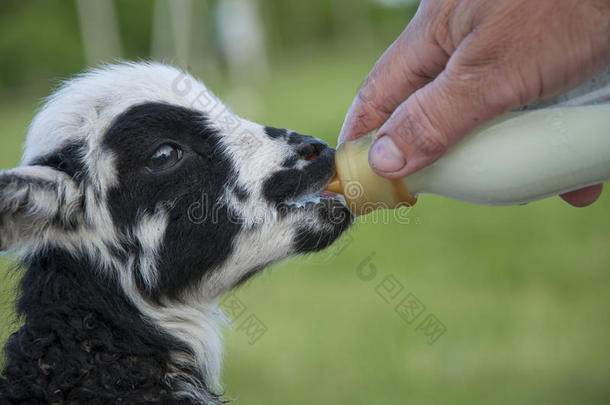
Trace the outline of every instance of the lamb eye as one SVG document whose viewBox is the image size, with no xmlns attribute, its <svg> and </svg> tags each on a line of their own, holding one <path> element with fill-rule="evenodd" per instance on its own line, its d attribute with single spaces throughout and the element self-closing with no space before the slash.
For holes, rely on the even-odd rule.
<svg viewBox="0 0 610 405">
<path fill-rule="evenodd" d="M 181 160 L 183 153 L 180 149 L 170 144 L 164 144 L 158 148 L 155 152 L 149 159 L 147 166 L 148 169 L 154 172 L 163 170 L 168 169 L 174 166 Z"/>
</svg>

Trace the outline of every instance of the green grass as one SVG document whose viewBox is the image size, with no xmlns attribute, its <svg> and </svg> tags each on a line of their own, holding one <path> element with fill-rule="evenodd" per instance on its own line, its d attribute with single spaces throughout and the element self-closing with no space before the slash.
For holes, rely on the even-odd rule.
<svg viewBox="0 0 610 405">
<path fill-rule="evenodd" d="M 503 208 L 477 207 L 432 196 L 424 196 L 410 214 L 411 224 L 372 224 L 364 219 L 350 232 L 345 248 L 278 264 L 235 293 L 269 329 L 253 346 L 241 330 L 228 331 L 224 377 L 229 396 L 244 404 L 490 404 L 607 404 L 610 399 L 610 292 L 610 196 L 608 192 L 595 206 L 580 211 L 554 199 L 519 207 Z M 267 124 L 287 127 L 323 138 L 334 145 L 345 112 L 376 55 L 366 51 L 359 56 L 321 51 L 273 67 L 271 78 L 251 86 L 253 94 L 260 95 L 253 118 Z M 34 103 L 5 101 L 0 110 L 0 166 L 9 167 L 17 162 L 25 126 L 31 117 Z M 391 274 L 405 287 L 401 297 L 411 292 L 426 306 L 425 313 L 411 325 L 404 322 L 376 292 L 376 286 Z M 448 330 L 433 346 L 416 326 L 428 314 L 435 314 Z M 367 283 L 358 277 L 357 268 L 374 252 L 371 262 L 378 271 L 375 278 Z M 0 317 L 5 321 L 0 335 L 5 337 L 11 315 L 9 292 L 0 299 Z M 248 103 L 236 96 L 236 112 L 249 111 Z M 234 94 L 219 84 L 220 92 L 231 99 Z"/>
</svg>

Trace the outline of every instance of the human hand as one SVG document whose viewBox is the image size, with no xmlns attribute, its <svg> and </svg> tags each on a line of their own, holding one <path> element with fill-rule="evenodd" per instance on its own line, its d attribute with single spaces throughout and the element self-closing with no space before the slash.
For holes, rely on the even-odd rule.
<svg viewBox="0 0 610 405">
<path fill-rule="evenodd" d="M 379 60 L 365 81 L 348 113 L 339 138 L 339 143 L 357 138 L 378 128 L 378 138 L 371 148 L 369 159 L 372 168 L 380 175 L 390 178 L 402 178 L 434 162 L 473 129 L 496 116 L 536 100 L 564 93 L 593 77 L 610 63 L 610 0 L 423 0 L 413 20 Z M 601 195 L 602 185 L 597 185 L 563 195 L 564 200 L 575 206 L 585 206 L 593 203 Z"/>
</svg>

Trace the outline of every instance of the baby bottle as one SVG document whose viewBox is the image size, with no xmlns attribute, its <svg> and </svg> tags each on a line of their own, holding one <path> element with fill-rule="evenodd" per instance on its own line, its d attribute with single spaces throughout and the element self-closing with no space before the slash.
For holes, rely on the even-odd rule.
<svg viewBox="0 0 610 405">
<path fill-rule="evenodd" d="M 368 163 L 368 152 L 374 138 L 372 134 L 340 145 L 336 153 L 336 176 L 326 189 L 343 195 L 353 213 L 360 215 L 382 208 L 394 209 L 401 205 L 413 205 L 421 194 L 431 193 L 474 204 L 499 206 L 523 204 L 610 180 L 610 102 L 588 105 L 562 105 L 536 110 L 528 110 L 508 113 L 478 128 L 434 163 L 400 180 L 385 179 L 373 172 Z"/>
</svg>

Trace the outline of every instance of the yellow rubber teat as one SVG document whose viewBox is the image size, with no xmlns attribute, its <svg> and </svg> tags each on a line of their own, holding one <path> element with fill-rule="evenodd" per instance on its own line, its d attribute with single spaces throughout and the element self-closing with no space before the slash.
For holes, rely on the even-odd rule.
<svg viewBox="0 0 610 405">
<path fill-rule="evenodd" d="M 368 161 L 368 152 L 373 141 L 373 134 L 369 134 L 354 141 L 344 143 L 339 146 L 335 155 L 336 174 L 325 190 L 343 195 L 351 211 L 356 215 L 364 215 L 379 209 L 394 209 L 404 206 L 413 206 L 418 199 L 409 192 L 401 180 L 390 180 L 377 175 L 371 168 Z"/>
<path fill-rule="evenodd" d="M 325 190 L 328 191 L 338 194 L 343 194 L 343 191 L 339 177 L 336 173 L 335 176 L 331 179 L 330 183 L 326 186 Z"/>
</svg>

